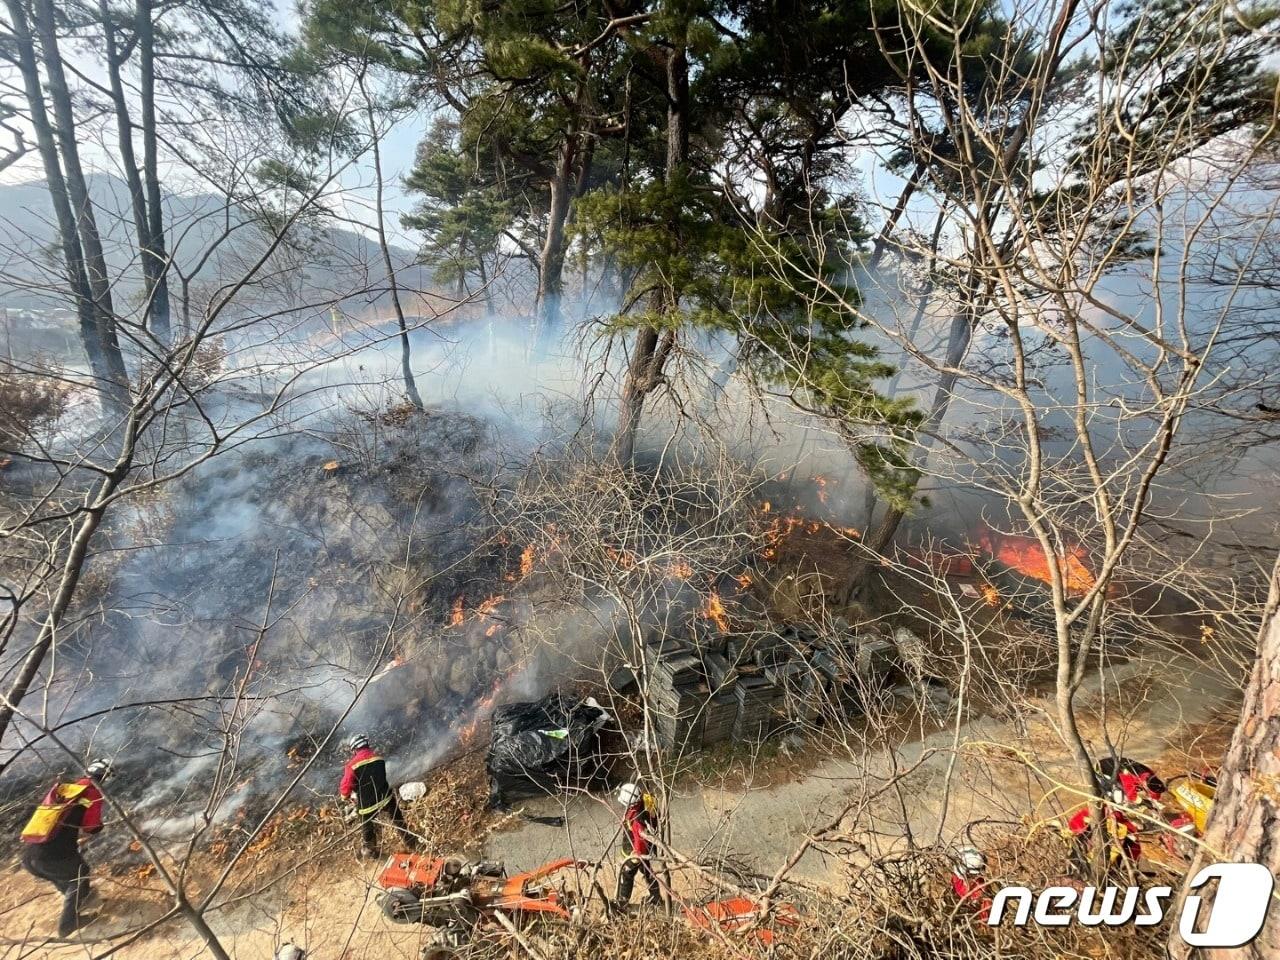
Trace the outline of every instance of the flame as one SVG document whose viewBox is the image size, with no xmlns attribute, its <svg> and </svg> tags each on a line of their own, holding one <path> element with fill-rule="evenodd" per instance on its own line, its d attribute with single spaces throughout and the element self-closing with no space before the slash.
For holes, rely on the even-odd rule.
<svg viewBox="0 0 1280 960">
<path fill-rule="evenodd" d="M 477 736 L 481 722 L 491 713 L 502 687 L 502 679 L 494 683 L 487 695 L 477 702 L 472 712 L 472 719 L 459 730 L 459 741 L 464 746 L 469 746 Z"/>
<path fill-rule="evenodd" d="M 1048 583 L 1052 583 L 1052 571 L 1044 550 L 1035 538 L 1010 535 L 994 535 L 984 533 L 979 540 L 982 547 L 1002 564 L 1027 577 Z M 1082 594 L 1092 588 L 1096 581 L 1085 563 L 1086 554 L 1082 546 L 1077 545 L 1068 552 L 1055 558 L 1066 592 L 1074 594 Z"/>
<path fill-rule="evenodd" d="M 491 637 L 495 635 L 499 628 L 497 623 L 490 625 L 485 631 L 485 637 Z"/>
<path fill-rule="evenodd" d="M 826 504 L 828 500 L 828 496 L 827 489 L 828 481 L 826 477 L 820 475 L 813 478 L 817 488 L 817 495 L 820 502 Z"/>
<path fill-rule="evenodd" d="M 1001 599 L 998 589 L 993 585 L 989 583 L 985 583 L 981 585 L 980 590 L 984 600 L 990 606 L 995 607 L 1000 605 Z"/>
<path fill-rule="evenodd" d="M 781 543 L 798 532 L 810 535 L 817 535 L 825 530 L 845 538 L 857 538 L 861 533 L 855 528 L 835 525 L 829 522 L 802 516 L 796 513 L 786 515 L 776 515 L 769 522 L 764 531 L 765 544 L 760 554 L 764 559 L 771 560 L 777 558 Z M 770 512 L 770 504 L 766 501 L 761 507 L 761 513 Z"/>
<path fill-rule="evenodd" d="M 687 561 L 683 559 L 678 559 L 667 565 L 667 574 L 674 579 L 686 580 L 691 578 L 694 574 L 694 570 L 691 564 Z"/>
<path fill-rule="evenodd" d="M 520 557 L 520 565 L 519 569 L 521 578 L 526 578 L 533 572 L 536 555 L 536 549 L 533 544 L 529 544 L 523 550 Z"/>
<path fill-rule="evenodd" d="M 629 551 L 616 549 L 610 546 L 605 546 L 606 555 L 616 564 L 624 570 L 632 570 L 636 565 L 636 557 Z"/>
<path fill-rule="evenodd" d="M 451 610 L 448 626 L 457 626 L 462 624 L 465 618 L 464 607 L 464 602 L 465 596 L 461 593 L 454 599 Z"/>
<path fill-rule="evenodd" d="M 715 623 L 716 627 L 723 632 L 728 632 L 730 627 L 729 618 L 722 599 L 717 591 L 713 589 L 708 595 L 701 611 L 701 616 Z"/>
<path fill-rule="evenodd" d="M 735 579 L 741 589 L 745 590 L 749 589 L 753 582 L 753 578 L 750 572 L 744 572 L 735 577 Z"/>
<path fill-rule="evenodd" d="M 476 609 L 477 616 L 488 618 L 494 610 L 505 598 L 503 595 L 494 595 L 484 600 Z"/>
</svg>

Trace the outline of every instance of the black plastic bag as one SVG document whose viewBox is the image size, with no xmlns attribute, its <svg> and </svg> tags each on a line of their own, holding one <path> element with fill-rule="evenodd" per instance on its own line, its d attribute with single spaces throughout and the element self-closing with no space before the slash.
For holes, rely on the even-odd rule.
<svg viewBox="0 0 1280 960">
<path fill-rule="evenodd" d="M 512 798 L 552 792 L 562 786 L 588 781 L 597 776 L 601 766 L 601 731 L 610 719 L 608 713 L 593 702 L 553 694 L 539 701 L 514 703 L 498 708 L 493 715 L 491 741 L 485 765 L 490 778 L 490 803 L 501 808 Z"/>
</svg>

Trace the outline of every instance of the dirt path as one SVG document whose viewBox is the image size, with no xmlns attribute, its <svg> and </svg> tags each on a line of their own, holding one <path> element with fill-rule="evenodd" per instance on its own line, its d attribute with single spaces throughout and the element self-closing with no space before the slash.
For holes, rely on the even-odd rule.
<svg viewBox="0 0 1280 960">
<path fill-rule="evenodd" d="M 1061 811 L 1061 801 L 1045 799 L 1047 778 L 1074 782 L 1058 740 L 1047 720 L 1021 728 L 1000 720 L 981 718 L 888 751 L 879 751 L 860 759 L 823 762 L 793 781 L 765 786 L 688 789 L 672 799 L 672 826 L 674 846 L 692 858 L 710 860 L 728 855 L 762 872 L 774 872 L 814 829 L 829 822 L 857 794 L 884 782 L 895 770 L 914 769 L 900 784 L 843 826 L 860 832 L 871 828 L 894 838 L 909 828 L 920 840 L 953 839 L 964 824 L 981 817 L 1015 818 L 1033 810 L 1048 819 Z M 238 960 L 268 960 L 282 938 L 308 946 L 312 960 L 415 959 L 423 931 L 390 923 L 381 916 L 368 890 L 376 868 L 344 859 L 305 882 L 294 882 L 216 914 L 210 919 L 221 940 Z M 1096 679 L 1082 699 L 1087 713 L 1127 718 L 1115 747 L 1136 758 L 1154 760 L 1171 751 L 1183 762 L 1196 759 L 1198 736 L 1230 708 L 1237 691 L 1220 673 L 1189 659 L 1171 663 L 1128 664 L 1111 671 L 1111 681 L 1124 680 L 1125 699 L 1099 700 Z M 525 822 L 489 838 L 486 854 L 517 872 L 561 855 L 615 861 L 617 811 L 603 798 L 577 797 L 564 802 L 545 800 L 525 805 L 528 815 L 565 816 L 563 828 Z M 106 943 L 53 947 L 44 944 L 59 898 L 15 869 L 0 893 L 0 959 L 89 957 L 103 952 Z M 181 923 L 171 923 L 164 934 L 123 948 L 113 955 L 130 960 L 179 960 L 207 955 Z M 96 938 L 137 924 L 155 906 L 131 901 L 109 881 L 100 885 L 106 908 L 103 918 L 85 931 Z M 813 850 L 798 864 L 797 873 L 816 881 L 839 883 L 839 864 Z M 1032 773 L 1019 754 L 1037 756 L 1041 776 Z M 1089 721 L 1085 731 L 1096 735 L 1097 724 Z"/>
<path fill-rule="evenodd" d="M 908 828 L 919 838 L 952 837 L 968 822 L 982 817 L 1017 818 L 1043 805 L 1049 782 L 1031 775 L 1015 752 L 1036 755 L 1047 777 L 1071 784 L 1077 781 L 1051 726 L 1043 721 L 1020 731 L 1006 722 L 981 717 L 956 729 L 943 730 L 902 746 L 892 756 L 883 751 L 860 761 L 840 760 L 824 762 L 799 780 L 779 785 L 730 790 L 702 788 L 679 793 L 670 804 L 674 845 L 690 857 L 713 860 L 727 855 L 771 874 L 814 830 L 829 823 L 859 790 L 919 764 L 914 771 L 875 804 L 873 819 L 844 823 L 850 829 L 871 827 L 896 836 Z M 1110 671 L 1108 689 L 1123 677 L 1134 704 L 1110 703 L 1105 706 L 1113 718 L 1132 710 L 1116 750 L 1151 761 L 1171 747 L 1184 746 L 1188 733 L 1201 727 L 1232 703 L 1238 692 L 1219 672 L 1185 659 L 1175 664 L 1145 665 L 1126 664 Z M 564 803 L 548 800 L 526 804 L 529 813 L 567 816 L 564 830 L 530 825 L 491 838 L 489 854 L 520 866 L 571 853 L 593 860 L 616 839 L 617 810 L 600 798 L 582 797 Z M 798 864 L 797 873 L 816 880 L 832 882 L 835 865 L 813 850 Z M 1082 706 L 1092 713 L 1099 708 L 1096 678 L 1082 697 Z M 1062 807 L 1051 802 L 1042 815 L 1052 818 Z M 1097 733 L 1097 723 L 1085 723 L 1086 733 Z M 1103 743 L 1094 742 L 1095 752 L 1104 753 Z"/>
</svg>

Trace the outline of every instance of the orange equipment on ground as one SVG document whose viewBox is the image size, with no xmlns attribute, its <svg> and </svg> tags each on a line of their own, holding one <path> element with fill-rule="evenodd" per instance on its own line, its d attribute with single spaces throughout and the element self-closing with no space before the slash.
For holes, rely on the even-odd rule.
<svg viewBox="0 0 1280 960">
<path fill-rule="evenodd" d="M 709 931 L 715 928 L 727 933 L 746 931 L 761 944 L 768 947 L 775 943 L 777 935 L 776 927 L 795 927 L 799 925 L 799 912 L 795 906 L 789 903 L 775 904 L 769 918 L 761 918 L 760 903 L 744 897 L 738 897 L 707 903 L 702 906 L 685 908 L 683 914 L 686 920 L 695 927 Z"/>
<path fill-rule="evenodd" d="M 506 914 L 516 925 L 535 916 L 565 920 L 571 919 L 572 893 L 544 880 L 565 869 L 582 869 L 587 865 L 572 858 L 551 861 L 533 870 L 508 877 L 501 863 L 468 862 L 458 858 L 441 858 L 398 852 L 386 861 L 376 880 L 384 913 L 394 921 L 457 929 L 472 929 L 478 924 L 496 922 L 496 913 Z"/>
</svg>

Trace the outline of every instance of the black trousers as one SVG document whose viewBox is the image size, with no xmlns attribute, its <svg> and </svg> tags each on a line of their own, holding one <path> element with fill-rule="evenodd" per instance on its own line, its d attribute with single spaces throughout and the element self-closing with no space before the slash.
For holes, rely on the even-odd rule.
<svg viewBox="0 0 1280 960">
<path fill-rule="evenodd" d="M 379 823 L 390 824 L 396 831 L 400 842 L 411 849 L 417 847 L 417 839 L 409 830 L 396 796 L 392 793 L 385 805 L 377 810 L 361 815 L 361 825 L 363 846 L 366 852 L 376 855 L 379 850 Z"/>
<path fill-rule="evenodd" d="M 68 856 L 51 856 L 38 845 L 27 845 L 22 856 L 22 862 L 25 869 L 34 876 L 51 883 L 63 894 L 63 903 L 58 926 L 58 937 L 68 937 L 80 927 L 80 910 L 87 900 L 90 892 L 89 867 L 77 851 Z"/>
<path fill-rule="evenodd" d="M 616 896 L 616 900 L 619 905 L 624 905 L 630 902 L 637 872 L 644 877 L 648 893 L 648 902 L 656 905 L 661 903 L 661 890 L 649 859 L 631 856 L 623 864 L 619 873 Z"/>
</svg>

